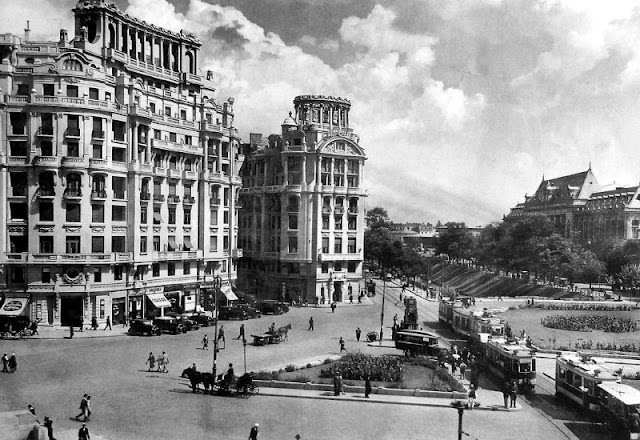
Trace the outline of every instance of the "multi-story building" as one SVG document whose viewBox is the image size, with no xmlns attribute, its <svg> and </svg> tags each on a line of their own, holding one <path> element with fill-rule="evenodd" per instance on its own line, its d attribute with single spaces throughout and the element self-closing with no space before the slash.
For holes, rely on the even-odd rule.
<svg viewBox="0 0 640 440">
<path fill-rule="evenodd" d="M 233 99 L 220 103 L 213 99 L 214 88 L 210 72 L 201 77 L 198 67 L 200 43 L 193 34 L 171 32 L 131 17 L 101 0 L 81 0 L 74 9 L 76 37 L 68 41 L 66 30 L 60 30 L 60 41 L 30 41 L 27 29 L 24 38 L 10 34 L 0 35 L 0 116 L 0 267 L 0 292 L 32 319 L 55 325 L 70 325 L 96 317 L 100 323 L 110 316 L 115 324 L 128 317 L 149 316 L 166 307 L 189 310 L 206 305 L 204 291 L 215 276 L 221 276 L 225 292 L 236 277 L 237 241 L 236 201 L 241 182 L 238 172 L 243 157 L 238 152 L 239 138 L 233 124 Z"/>
<path fill-rule="evenodd" d="M 363 183 L 363 170 L 366 157 L 358 137 L 349 126 L 350 102 L 345 99 L 323 96 L 299 96 L 294 99 L 295 116 L 290 113 L 283 123 L 281 135 L 271 135 L 265 141 L 260 134 L 251 135 L 251 143 L 243 146 L 246 159 L 241 172 L 243 183 L 240 198 L 241 207 L 239 215 L 240 228 L 239 245 L 245 253 L 239 264 L 239 281 L 246 290 L 260 296 L 312 301 L 318 299 L 342 301 L 352 294 L 355 298 L 364 286 L 362 276 L 364 228 L 364 202 L 367 195 Z"/>
<path fill-rule="evenodd" d="M 640 239 L 640 186 L 618 187 L 611 185 L 599 185 L 591 169 L 583 172 L 551 179 L 543 179 L 533 196 L 525 196 L 525 201 L 512 208 L 507 220 L 537 215 L 544 215 L 550 219 L 562 235 L 584 243 L 596 245 L 632 239 Z"/>
</svg>

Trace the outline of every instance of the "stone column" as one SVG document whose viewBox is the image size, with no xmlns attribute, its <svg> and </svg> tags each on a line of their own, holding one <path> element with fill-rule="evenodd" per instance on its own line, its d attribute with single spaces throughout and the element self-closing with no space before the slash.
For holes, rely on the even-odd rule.
<svg viewBox="0 0 640 440">
<path fill-rule="evenodd" d="M 302 173 L 301 184 L 305 186 L 306 186 L 307 182 L 306 169 L 306 162 L 307 158 L 306 153 L 302 158 L 301 175 Z"/>
<path fill-rule="evenodd" d="M 283 158 L 283 172 L 284 178 L 283 185 L 288 185 L 288 174 L 289 160 L 288 156 L 282 156 Z"/>
<path fill-rule="evenodd" d="M 131 145 L 132 150 L 131 159 L 133 162 L 137 162 L 138 154 L 138 122 L 134 120 L 134 121 L 131 122 L 131 136 L 132 136 L 130 145 Z"/>
</svg>

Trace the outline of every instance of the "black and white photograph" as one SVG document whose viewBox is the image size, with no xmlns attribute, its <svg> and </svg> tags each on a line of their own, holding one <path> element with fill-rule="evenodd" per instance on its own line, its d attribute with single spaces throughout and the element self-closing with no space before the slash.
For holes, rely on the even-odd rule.
<svg viewBox="0 0 640 440">
<path fill-rule="evenodd" d="M 0 440 L 329 440 L 640 440 L 640 0 L 0 0 Z"/>
</svg>

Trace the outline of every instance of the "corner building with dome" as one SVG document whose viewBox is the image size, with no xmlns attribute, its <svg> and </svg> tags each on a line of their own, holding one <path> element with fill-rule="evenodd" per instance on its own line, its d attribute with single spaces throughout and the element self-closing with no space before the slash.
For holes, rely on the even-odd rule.
<svg viewBox="0 0 640 440">
<path fill-rule="evenodd" d="M 355 302 L 364 284 L 362 274 L 365 222 L 364 218 L 367 193 L 364 187 L 364 167 L 366 155 L 349 123 L 350 101 L 339 97 L 307 95 L 294 98 L 294 109 L 281 125 L 281 134 L 273 134 L 265 138 L 260 134 L 250 134 L 250 143 L 242 145 L 242 152 L 246 159 L 240 171 L 243 183 L 240 193 L 239 227 L 238 246 L 244 250 L 238 264 L 238 283 L 240 288 L 261 298 L 314 302 L 345 301 L 352 295 Z"/>
</svg>

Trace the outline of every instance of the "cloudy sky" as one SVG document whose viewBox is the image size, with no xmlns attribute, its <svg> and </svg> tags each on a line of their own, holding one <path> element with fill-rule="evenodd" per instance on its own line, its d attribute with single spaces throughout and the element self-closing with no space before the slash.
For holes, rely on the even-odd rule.
<svg viewBox="0 0 640 440">
<path fill-rule="evenodd" d="M 172 30 L 184 29 L 197 33 L 203 44 L 200 67 L 215 71 L 221 96 L 236 97 L 236 124 L 245 140 L 250 132 L 277 133 L 297 94 L 324 94 L 349 98 L 352 102 L 351 120 L 369 157 L 365 169 L 370 206 L 385 206 L 395 221 L 463 221 L 476 225 L 497 220 L 526 194 L 534 192 L 543 174 L 548 178 L 586 170 L 590 163 L 600 183 L 637 184 L 640 180 L 640 1 L 538 0 L 220 0 L 116 0 L 123 11 Z M 21 33 L 28 18 L 35 37 L 56 39 L 60 26 L 73 30 L 71 9 L 75 0 L 0 0 L 0 32 Z"/>
</svg>

